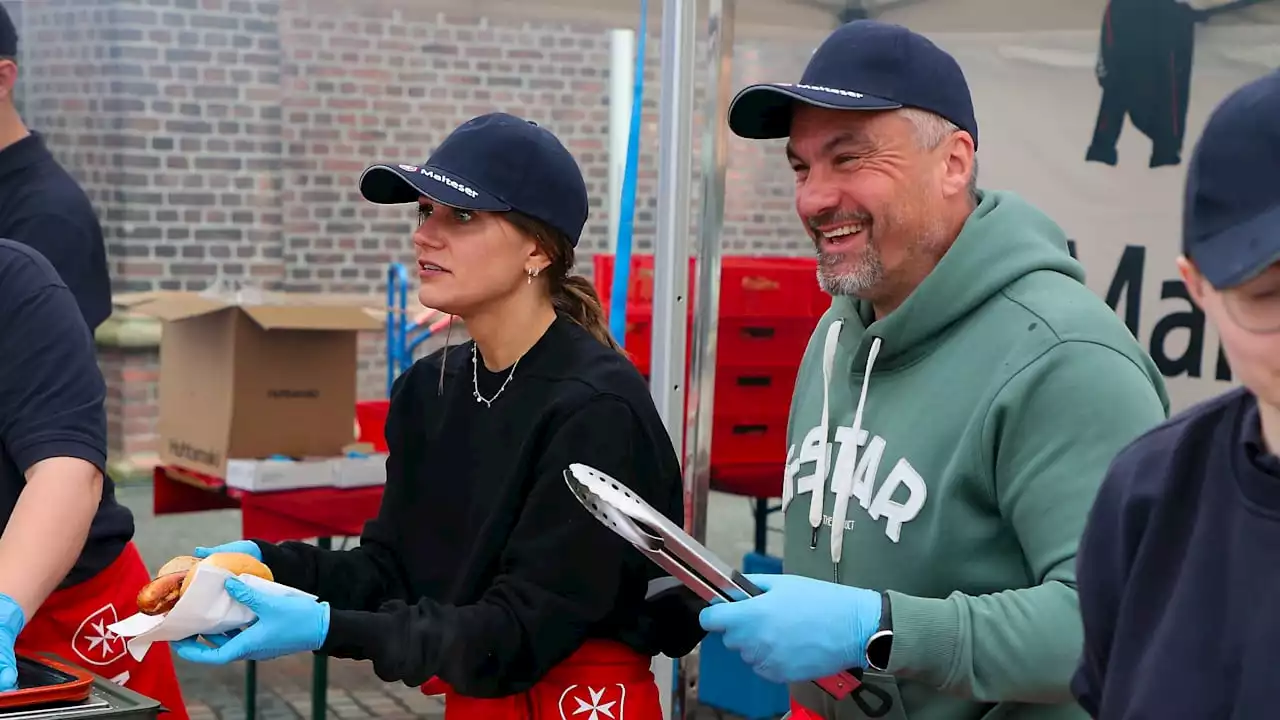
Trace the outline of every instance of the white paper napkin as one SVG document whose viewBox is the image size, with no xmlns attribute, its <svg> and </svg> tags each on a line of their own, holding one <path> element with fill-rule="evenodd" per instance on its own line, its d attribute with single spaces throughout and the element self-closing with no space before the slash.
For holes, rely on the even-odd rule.
<svg viewBox="0 0 1280 720">
<path fill-rule="evenodd" d="M 196 566 L 195 574 L 188 589 L 167 614 L 155 616 L 138 613 L 108 626 L 109 631 L 127 640 L 126 647 L 135 660 L 141 661 L 153 643 L 181 640 L 196 635 L 215 635 L 246 626 L 256 619 L 256 615 L 247 607 L 232 598 L 225 588 L 225 580 L 233 575 L 223 568 L 201 564 Z M 313 595 L 251 575 L 239 575 L 239 579 L 254 590 L 267 594 L 296 596 L 317 599 Z"/>
</svg>

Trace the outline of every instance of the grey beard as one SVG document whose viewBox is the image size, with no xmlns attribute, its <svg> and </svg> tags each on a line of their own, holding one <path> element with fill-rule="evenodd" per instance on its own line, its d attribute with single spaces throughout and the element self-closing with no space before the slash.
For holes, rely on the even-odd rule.
<svg viewBox="0 0 1280 720">
<path fill-rule="evenodd" d="M 833 270 L 839 262 L 839 257 L 818 253 L 817 278 L 820 288 L 831 296 L 850 296 L 861 297 L 884 279 L 884 268 L 878 253 L 870 247 L 865 261 L 849 272 L 838 273 Z"/>
</svg>

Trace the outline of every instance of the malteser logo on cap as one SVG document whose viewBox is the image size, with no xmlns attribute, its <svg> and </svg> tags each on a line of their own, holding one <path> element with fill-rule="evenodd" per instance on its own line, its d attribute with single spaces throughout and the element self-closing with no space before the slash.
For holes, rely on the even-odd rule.
<svg viewBox="0 0 1280 720">
<path fill-rule="evenodd" d="M 429 169 L 406 165 L 398 165 L 401 169 L 407 172 L 415 172 L 448 186 L 473 198 L 478 197 L 478 192 L 468 186 L 461 183 L 438 172 Z"/>
<path fill-rule="evenodd" d="M 864 98 L 863 94 L 857 92 L 832 88 L 821 86 L 817 86 L 802 84 L 779 83 L 780 86 L 790 87 L 828 93 L 835 94 L 852 98 Z"/>
<path fill-rule="evenodd" d="M 467 186 L 439 173 L 424 169 L 418 172 L 428 177 L 444 184 L 473 198 L 478 197 L 478 192 Z"/>
</svg>

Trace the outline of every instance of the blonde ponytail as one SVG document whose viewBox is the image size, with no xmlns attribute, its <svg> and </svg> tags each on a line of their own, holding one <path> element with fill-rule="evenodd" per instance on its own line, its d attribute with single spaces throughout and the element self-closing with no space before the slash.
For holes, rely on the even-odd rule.
<svg viewBox="0 0 1280 720">
<path fill-rule="evenodd" d="M 565 315 L 592 334 L 598 340 L 620 353 L 624 351 L 611 334 L 601 302 L 593 284 L 583 276 L 567 276 L 553 287 L 552 301 L 557 311 Z"/>
</svg>

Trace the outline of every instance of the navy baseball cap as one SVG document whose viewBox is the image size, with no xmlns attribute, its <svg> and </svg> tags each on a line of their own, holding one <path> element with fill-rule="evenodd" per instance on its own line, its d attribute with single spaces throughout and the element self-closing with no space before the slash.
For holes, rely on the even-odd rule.
<svg viewBox="0 0 1280 720">
<path fill-rule="evenodd" d="M 815 51 L 798 83 L 771 83 L 751 85 L 739 92 L 730 106 L 728 124 L 735 134 L 748 139 L 771 139 L 789 137 L 793 102 L 797 101 L 818 107 L 846 110 L 889 110 L 909 107 L 928 111 L 947 119 L 972 136 L 976 148 L 979 134 L 969 88 L 957 60 L 925 37 L 899 25 L 869 20 L 857 20 L 838 27 Z"/>
<path fill-rule="evenodd" d="M 361 193 L 368 201 L 379 204 L 399 204 L 415 202 L 422 196 L 451 207 L 475 211 L 504 212 L 513 210 L 541 221 L 565 234 L 576 248 L 589 213 L 586 184 L 577 161 L 553 133 L 530 121 L 504 113 L 491 113 L 471 119 L 454 130 L 423 164 L 377 164 L 366 169 L 359 180 Z"/>
<path fill-rule="evenodd" d="M 0 3 L 0 56 L 16 57 L 18 53 L 18 37 L 17 30 L 11 18 L 2 3 Z"/>
<path fill-rule="evenodd" d="M 1280 259 L 1280 69 L 1238 88 L 1214 109 L 1196 145 L 1187 172 L 1183 225 L 1183 252 L 1217 290 L 1237 286 L 1256 277 Z"/>
</svg>

